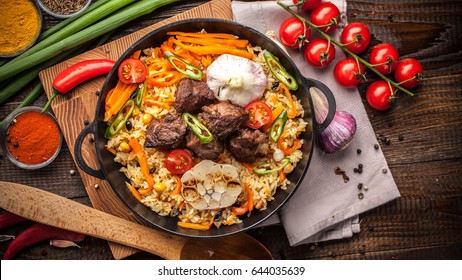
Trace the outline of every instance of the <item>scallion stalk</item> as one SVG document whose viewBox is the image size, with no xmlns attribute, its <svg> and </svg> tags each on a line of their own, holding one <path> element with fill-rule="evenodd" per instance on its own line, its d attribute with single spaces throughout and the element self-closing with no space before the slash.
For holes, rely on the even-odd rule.
<svg viewBox="0 0 462 280">
<path fill-rule="evenodd" d="M 49 46 L 53 45 L 70 36 L 75 33 L 80 31 L 108 16 L 120 9 L 135 1 L 136 0 L 113 0 L 81 16 L 77 19 L 53 34 L 53 36 L 50 36 L 39 42 L 23 53 L 15 58 L 1 68 L 6 67 L 13 65 L 26 58 L 32 55 L 35 55 L 39 51 L 44 49 Z"/>
<path fill-rule="evenodd" d="M 61 52 L 78 46 L 125 24 L 137 18 L 150 13 L 159 8 L 168 4 L 179 1 L 180 0 L 141 0 L 143 1 L 138 1 L 113 15 L 98 22 L 45 48 L 36 52 L 32 55 L 6 64 L 0 68 L 0 82 L 5 80 L 23 71 L 49 59 L 57 55 Z M 112 0 L 110 4 L 111 4 L 117 0 Z"/>
<path fill-rule="evenodd" d="M 68 18 L 53 26 L 48 29 L 40 34 L 38 39 L 37 41 L 39 42 L 59 31 L 70 24 L 71 23 L 79 19 L 84 15 L 87 14 L 92 11 L 106 3 L 112 0 L 98 0 L 100 1 L 93 2 L 80 16 L 76 17 L 72 17 Z"/>
</svg>

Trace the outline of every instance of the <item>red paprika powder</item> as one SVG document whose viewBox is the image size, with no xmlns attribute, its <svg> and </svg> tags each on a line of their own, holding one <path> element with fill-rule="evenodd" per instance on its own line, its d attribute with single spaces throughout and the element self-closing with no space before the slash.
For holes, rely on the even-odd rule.
<svg viewBox="0 0 462 280">
<path fill-rule="evenodd" d="M 12 121 L 8 129 L 7 144 L 9 150 L 14 157 L 19 161 L 26 164 L 38 164 L 46 161 L 55 154 L 60 144 L 61 137 L 59 129 L 56 123 L 49 115 L 34 111 L 29 111 L 16 116 L 15 120 Z"/>
</svg>

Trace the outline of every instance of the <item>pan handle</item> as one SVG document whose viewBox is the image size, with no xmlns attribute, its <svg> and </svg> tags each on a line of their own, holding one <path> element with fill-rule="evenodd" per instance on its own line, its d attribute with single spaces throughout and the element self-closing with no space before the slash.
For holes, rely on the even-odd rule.
<svg viewBox="0 0 462 280">
<path fill-rule="evenodd" d="M 83 171 L 92 176 L 101 179 L 105 179 L 105 175 L 102 169 L 101 168 L 97 170 L 96 170 L 89 166 L 87 164 L 83 158 L 82 152 L 82 148 L 83 142 L 85 138 L 88 134 L 92 134 L 95 135 L 96 133 L 96 127 L 97 123 L 96 118 L 95 120 L 84 128 L 77 137 L 74 149 L 75 160 L 77 164 Z"/>
<path fill-rule="evenodd" d="M 315 117 L 314 116 L 315 121 L 314 124 L 316 125 L 317 133 L 321 133 L 323 131 L 329 126 L 333 119 L 335 115 L 336 111 L 336 101 L 334 96 L 332 92 L 326 85 L 321 82 L 317 80 L 305 77 L 304 78 L 308 86 L 308 89 L 314 87 L 318 89 L 323 93 L 327 100 L 327 104 L 328 110 L 326 117 L 322 123 L 317 122 Z"/>
</svg>

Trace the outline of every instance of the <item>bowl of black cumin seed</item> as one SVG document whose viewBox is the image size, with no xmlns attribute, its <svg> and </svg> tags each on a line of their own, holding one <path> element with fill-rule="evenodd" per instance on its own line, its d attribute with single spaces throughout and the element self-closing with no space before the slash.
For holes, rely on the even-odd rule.
<svg viewBox="0 0 462 280">
<path fill-rule="evenodd" d="M 86 10 L 91 3 L 91 0 L 37 0 L 38 3 L 42 10 L 51 15 L 58 18 L 68 18 L 80 15 L 82 13 Z"/>
</svg>

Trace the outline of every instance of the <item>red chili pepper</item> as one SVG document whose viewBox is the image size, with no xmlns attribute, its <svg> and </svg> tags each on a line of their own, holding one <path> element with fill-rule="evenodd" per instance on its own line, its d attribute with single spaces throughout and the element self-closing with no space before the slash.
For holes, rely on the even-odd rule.
<svg viewBox="0 0 462 280">
<path fill-rule="evenodd" d="M 101 75 L 107 74 L 111 70 L 115 63 L 113 60 L 103 59 L 91 59 L 89 60 L 81 61 L 67 68 L 58 74 L 53 81 L 53 90 L 52 94 L 47 103 L 42 110 L 42 112 L 45 112 L 51 103 L 52 100 L 59 94 L 65 94 L 74 88 L 78 85 L 88 80 Z"/>
<path fill-rule="evenodd" d="M 19 234 L 10 244 L 2 259 L 5 260 L 12 259 L 23 249 L 38 243 L 54 239 L 67 240 L 75 242 L 83 241 L 85 235 L 80 233 L 72 232 L 67 230 L 54 227 L 43 224 L 37 223 L 28 228 L 24 231 Z"/>
<path fill-rule="evenodd" d="M 5 211 L 1 214 L 0 215 L 0 230 L 4 229 L 8 227 L 13 226 L 20 223 L 21 223 L 28 220 L 27 219 L 12 213 L 7 211 Z"/>
</svg>

